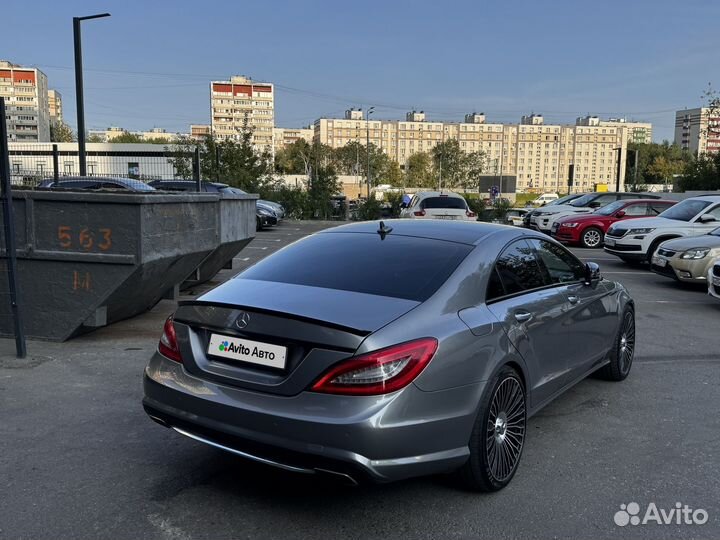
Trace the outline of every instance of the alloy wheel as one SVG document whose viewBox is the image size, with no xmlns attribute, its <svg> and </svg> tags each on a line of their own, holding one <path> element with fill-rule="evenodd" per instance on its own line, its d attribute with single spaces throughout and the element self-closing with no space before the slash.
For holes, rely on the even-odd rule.
<svg viewBox="0 0 720 540">
<path fill-rule="evenodd" d="M 635 339 L 635 321 L 632 313 L 628 311 L 624 317 L 620 335 L 618 366 L 621 372 L 625 374 L 629 371 L 634 357 Z"/>
<path fill-rule="evenodd" d="M 519 461 L 523 447 L 526 425 L 525 395 L 520 381 L 513 377 L 506 377 L 498 386 L 491 401 L 486 432 L 486 443 L 487 461 L 491 475 L 498 482 L 502 482 L 511 477 Z"/>
<path fill-rule="evenodd" d="M 602 239 L 599 231 L 595 229 L 590 229 L 583 233 L 583 241 L 587 247 L 594 248 L 600 244 Z"/>
</svg>

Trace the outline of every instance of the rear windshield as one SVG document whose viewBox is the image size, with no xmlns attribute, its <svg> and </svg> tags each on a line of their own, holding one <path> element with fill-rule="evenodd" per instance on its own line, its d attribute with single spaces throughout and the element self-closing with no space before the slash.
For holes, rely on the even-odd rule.
<svg viewBox="0 0 720 540">
<path fill-rule="evenodd" d="M 682 221 L 688 222 L 705 208 L 711 204 L 711 201 L 687 199 L 671 207 L 660 214 L 659 215 L 660 217 Z"/>
<path fill-rule="evenodd" d="M 421 204 L 424 209 L 467 209 L 467 205 L 464 199 L 456 197 L 430 197 L 422 200 Z"/>
<path fill-rule="evenodd" d="M 378 234 L 348 233 L 320 233 L 293 244 L 264 259 L 238 276 L 242 278 L 326 288 L 420 301 L 426 300 L 441 286 L 473 248 L 465 244 L 388 234 L 383 240 Z"/>
</svg>

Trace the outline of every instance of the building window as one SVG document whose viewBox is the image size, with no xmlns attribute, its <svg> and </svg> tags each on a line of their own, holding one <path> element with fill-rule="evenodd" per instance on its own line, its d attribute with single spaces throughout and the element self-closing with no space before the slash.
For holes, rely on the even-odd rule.
<svg viewBox="0 0 720 540">
<path fill-rule="evenodd" d="M 74 162 L 70 161 L 65 161 L 64 163 L 64 167 L 63 171 L 66 176 L 69 176 L 73 175 Z"/>
</svg>

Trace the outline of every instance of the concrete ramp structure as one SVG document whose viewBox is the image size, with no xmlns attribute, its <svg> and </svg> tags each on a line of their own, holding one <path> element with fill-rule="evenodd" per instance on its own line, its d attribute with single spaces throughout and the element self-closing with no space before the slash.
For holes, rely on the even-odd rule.
<svg viewBox="0 0 720 540">
<path fill-rule="evenodd" d="M 210 277 L 228 263 L 255 235 L 255 196 L 200 193 L 166 194 L 140 194 L 76 191 L 18 191 L 12 194 L 15 212 L 20 305 L 23 313 L 26 334 L 29 338 L 62 341 L 104 325 L 134 316 L 151 308 L 161 299 L 174 297 L 182 283 L 190 276 Z M 12 318 L 7 292 L 7 280 L 0 280 L 0 336 L 11 336 L 13 331 Z M 0 249 L 4 252 L 4 240 L 0 240 Z"/>
</svg>

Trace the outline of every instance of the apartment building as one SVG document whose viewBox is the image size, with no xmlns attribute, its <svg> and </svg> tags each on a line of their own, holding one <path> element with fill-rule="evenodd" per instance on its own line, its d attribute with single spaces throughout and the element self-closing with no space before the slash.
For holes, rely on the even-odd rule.
<svg viewBox="0 0 720 540">
<path fill-rule="evenodd" d="M 573 125 L 545 124 L 543 116 L 539 114 L 524 115 L 519 124 L 488 123 L 484 114 L 474 112 L 465 116 L 464 122 L 433 122 L 427 120 L 423 111 L 408 112 L 405 120 L 365 120 L 362 110 L 347 110 L 344 119 L 320 118 L 315 123 L 315 140 L 335 148 L 341 147 L 353 140 L 365 144 L 368 137 L 371 143 L 381 148 L 404 168 L 410 156 L 416 153 L 431 151 L 437 144 L 452 138 L 457 139 L 461 148 L 467 152 L 484 151 L 487 157 L 486 173 L 516 176 L 518 189 L 545 191 L 565 190 L 570 179 L 576 191 L 591 190 L 598 184 L 615 186 L 620 156 L 621 185 L 624 181 L 626 152 L 629 130 L 628 126 L 621 122 L 606 125 L 577 123 Z"/>
<path fill-rule="evenodd" d="M 652 123 L 629 121 L 624 118 L 611 118 L 607 120 L 603 120 L 596 116 L 586 116 L 577 119 L 576 125 L 591 126 L 598 126 L 609 127 L 616 126 L 628 128 L 628 143 L 648 144 L 652 142 Z"/>
<path fill-rule="evenodd" d="M 5 98 L 8 133 L 8 140 L 22 142 L 50 142 L 50 119 L 48 99 L 48 88 L 46 75 L 40 69 L 23 67 L 7 61 L 0 60 L 0 97 Z"/>
<path fill-rule="evenodd" d="M 311 144 L 312 142 L 314 134 L 314 130 L 312 127 L 306 128 L 283 128 L 277 127 L 273 129 L 273 147 L 275 152 L 290 145 L 299 140 L 304 140 Z"/>
<path fill-rule="evenodd" d="M 156 127 L 148 131 L 129 131 L 121 127 L 114 126 L 103 130 L 89 130 L 88 135 L 98 140 L 98 142 L 112 142 L 112 140 L 126 133 L 137 136 L 143 141 L 149 141 L 161 139 L 165 139 L 169 142 L 173 141 L 180 137 L 180 134 L 170 133 L 165 129 Z"/>
<path fill-rule="evenodd" d="M 58 124 L 63 122 L 63 114 L 62 95 L 57 91 L 53 89 L 48 89 L 48 103 L 50 123 L 53 124 Z"/>
<path fill-rule="evenodd" d="M 720 151 L 720 113 L 715 114 L 707 107 L 681 110 L 676 112 L 674 142 L 682 148 L 691 152 L 696 155 L 704 153 L 714 153 Z"/>
<path fill-rule="evenodd" d="M 214 81 L 210 83 L 211 115 L 211 130 L 219 139 L 238 138 L 245 127 L 251 128 L 253 132 L 253 145 L 260 150 L 272 150 L 273 144 L 274 112 L 274 87 L 272 83 L 254 81 L 249 78 L 241 76 L 234 76 L 228 81 Z"/>
<path fill-rule="evenodd" d="M 203 140 L 206 136 L 211 134 L 211 125 L 190 125 L 190 138 L 197 140 Z"/>
</svg>

